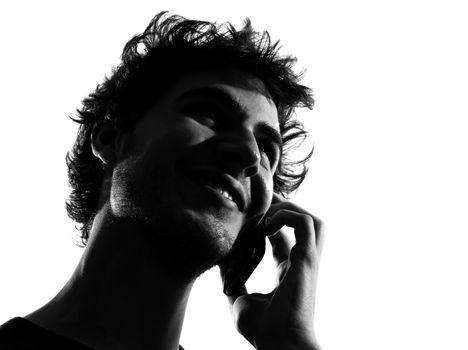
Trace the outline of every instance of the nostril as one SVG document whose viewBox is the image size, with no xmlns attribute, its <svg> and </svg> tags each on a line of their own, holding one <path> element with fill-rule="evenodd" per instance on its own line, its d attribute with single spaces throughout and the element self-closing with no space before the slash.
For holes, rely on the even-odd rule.
<svg viewBox="0 0 468 350">
<path fill-rule="evenodd" d="M 256 165 L 250 167 L 245 170 L 245 176 L 247 177 L 251 177 L 257 174 L 258 170 L 258 166 Z"/>
</svg>

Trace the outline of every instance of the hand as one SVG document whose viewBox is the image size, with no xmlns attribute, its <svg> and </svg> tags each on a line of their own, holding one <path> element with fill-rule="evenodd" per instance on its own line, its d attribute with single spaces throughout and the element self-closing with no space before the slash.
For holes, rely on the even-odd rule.
<svg viewBox="0 0 468 350">
<path fill-rule="evenodd" d="M 276 262 L 278 271 L 278 280 L 276 288 L 270 293 L 266 294 L 255 293 L 249 294 L 245 286 L 238 294 L 228 297 L 231 307 L 231 311 L 236 325 L 240 333 L 253 345 L 258 349 L 277 349 L 286 350 L 290 349 L 315 350 L 319 348 L 315 336 L 313 319 L 319 259 L 323 243 L 323 225 L 319 220 L 303 209 L 274 193 L 272 204 L 265 215 L 267 219 L 264 229 L 272 244 L 274 258 Z M 284 225 L 293 228 L 296 242 L 292 247 L 288 242 L 284 232 L 280 230 Z"/>
</svg>

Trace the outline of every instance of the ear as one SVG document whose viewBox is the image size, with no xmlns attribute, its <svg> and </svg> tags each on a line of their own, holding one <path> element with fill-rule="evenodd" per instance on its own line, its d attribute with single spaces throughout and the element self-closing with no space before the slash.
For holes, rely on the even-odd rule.
<svg viewBox="0 0 468 350">
<path fill-rule="evenodd" d="M 91 135 L 91 143 L 92 151 L 95 156 L 101 160 L 104 165 L 115 165 L 117 158 L 117 151 L 118 139 L 120 132 L 116 126 L 109 122 L 105 122 L 97 125 L 93 128 Z"/>
</svg>

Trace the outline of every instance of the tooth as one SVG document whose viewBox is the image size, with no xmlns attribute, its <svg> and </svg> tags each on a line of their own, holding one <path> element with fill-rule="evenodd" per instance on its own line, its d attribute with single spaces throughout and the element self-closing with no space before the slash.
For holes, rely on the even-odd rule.
<svg viewBox="0 0 468 350">
<path fill-rule="evenodd" d="M 227 190 L 222 190 L 221 192 L 223 196 L 224 196 L 232 201 L 232 197 L 229 192 L 225 191 Z"/>
<path fill-rule="evenodd" d="M 200 176 L 198 179 L 199 182 L 203 184 L 207 185 L 211 187 L 217 191 L 222 195 L 232 201 L 233 201 L 233 199 L 232 195 L 228 191 L 224 189 L 215 181 L 211 178 L 206 176 Z"/>
</svg>

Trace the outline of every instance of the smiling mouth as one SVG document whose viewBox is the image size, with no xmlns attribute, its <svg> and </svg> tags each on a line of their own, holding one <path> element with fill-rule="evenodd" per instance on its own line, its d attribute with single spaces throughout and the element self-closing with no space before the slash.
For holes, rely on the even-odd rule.
<svg viewBox="0 0 468 350">
<path fill-rule="evenodd" d="M 230 191 L 209 177 L 205 176 L 207 175 L 199 174 L 201 175 L 193 176 L 192 175 L 191 180 L 198 184 L 202 186 L 205 186 L 216 192 L 220 195 L 234 203 L 233 196 Z"/>
<path fill-rule="evenodd" d="M 237 208 L 239 211 L 243 211 L 244 202 L 241 194 L 237 191 L 240 191 L 229 177 L 229 176 L 220 172 L 206 169 L 198 169 L 185 174 L 188 179 L 206 190 L 207 189 L 218 198 L 222 200 L 228 206 Z"/>
</svg>

